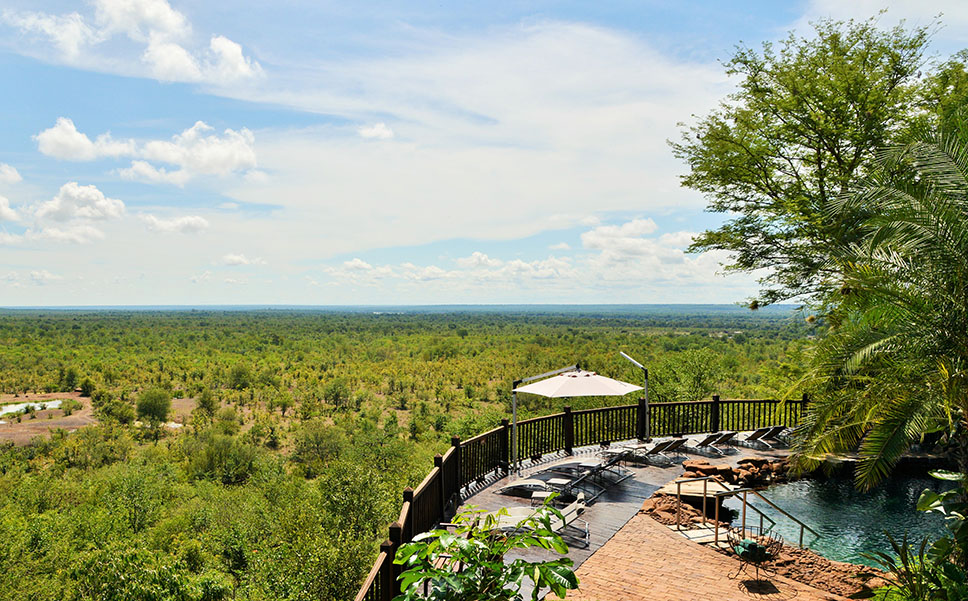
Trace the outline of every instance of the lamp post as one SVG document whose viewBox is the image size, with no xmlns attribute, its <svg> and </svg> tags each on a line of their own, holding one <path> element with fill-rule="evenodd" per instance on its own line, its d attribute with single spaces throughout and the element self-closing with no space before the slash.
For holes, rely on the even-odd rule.
<svg viewBox="0 0 968 601">
<path fill-rule="evenodd" d="M 643 370 L 644 376 L 644 385 L 643 389 L 645 405 L 645 414 L 644 418 L 645 430 L 645 435 L 646 441 L 651 441 L 650 425 L 648 403 L 648 369 L 637 361 L 624 352 L 620 351 L 620 355 L 624 358 L 629 361 L 637 367 Z"/>
<path fill-rule="evenodd" d="M 571 371 L 579 370 L 579 365 L 577 364 L 571 366 L 548 372 L 543 374 L 522 379 L 514 380 L 512 386 L 512 438 L 511 447 L 512 463 L 516 475 L 519 474 L 517 435 L 517 413 L 516 390 L 521 384 Z"/>
</svg>

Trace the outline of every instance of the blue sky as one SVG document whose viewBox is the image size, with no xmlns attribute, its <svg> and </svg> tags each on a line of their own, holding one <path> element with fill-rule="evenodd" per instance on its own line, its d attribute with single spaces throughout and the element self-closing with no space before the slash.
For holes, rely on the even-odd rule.
<svg viewBox="0 0 968 601">
<path fill-rule="evenodd" d="M 94 0 L 83 2 L 0 1 L 0 213 L 0 306 L 131 304 L 665 303 L 742 301 L 757 289 L 754 274 L 721 276 L 721 253 L 684 254 L 692 235 L 719 223 L 722 217 L 705 213 L 703 197 L 677 185 L 684 168 L 672 157 L 665 140 L 678 136 L 676 123 L 707 112 L 732 89 L 719 64 L 736 44 L 776 40 L 820 17 L 866 18 L 888 7 L 883 23 L 927 24 L 941 12 L 944 26 L 933 38 L 934 51 L 943 56 L 967 46 L 968 10 L 962 2 L 542 2 L 443 3 L 437 2 L 211 2 L 168 0 Z"/>
</svg>

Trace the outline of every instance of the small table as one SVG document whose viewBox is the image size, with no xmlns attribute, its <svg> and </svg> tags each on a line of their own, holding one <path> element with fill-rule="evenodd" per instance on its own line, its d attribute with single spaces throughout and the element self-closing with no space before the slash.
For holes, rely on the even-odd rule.
<svg viewBox="0 0 968 601">
<path fill-rule="evenodd" d="M 561 489 L 567 487 L 572 481 L 571 479 L 563 478 L 551 478 L 545 482 L 551 487 Z"/>
<path fill-rule="evenodd" d="M 533 506 L 537 504 L 541 505 L 545 504 L 548 498 L 554 493 L 551 491 L 533 491 L 531 497 L 531 505 Z"/>
</svg>

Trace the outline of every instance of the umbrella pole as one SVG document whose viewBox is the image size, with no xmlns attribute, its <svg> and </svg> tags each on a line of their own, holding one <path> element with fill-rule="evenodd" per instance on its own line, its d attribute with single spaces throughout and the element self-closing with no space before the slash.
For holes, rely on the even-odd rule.
<svg viewBox="0 0 968 601">
<path fill-rule="evenodd" d="M 644 418 L 644 433 L 646 441 L 651 441 L 651 428 L 649 415 L 648 379 L 648 369 L 643 365 L 624 352 L 620 351 L 620 355 L 639 368 L 643 370 L 644 378 L 644 386 L 643 390 L 644 394 L 644 409 L 645 413 Z"/>
<path fill-rule="evenodd" d="M 646 441 L 651 441 L 650 416 L 649 407 L 648 384 L 648 369 L 643 367 L 644 375 L 644 390 L 643 388 L 645 404 L 644 402 L 645 415 L 644 417 Z"/>
<path fill-rule="evenodd" d="M 512 469 L 514 470 L 515 476 L 519 475 L 517 452 L 517 411 L 516 392 L 513 391 L 519 385 L 520 381 L 515 381 L 512 390 L 512 432 L 511 449 Z"/>
</svg>

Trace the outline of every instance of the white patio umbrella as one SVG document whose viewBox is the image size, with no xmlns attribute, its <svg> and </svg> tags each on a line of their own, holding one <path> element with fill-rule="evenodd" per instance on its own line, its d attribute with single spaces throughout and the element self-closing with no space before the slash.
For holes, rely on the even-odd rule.
<svg viewBox="0 0 968 601">
<path fill-rule="evenodd" d="M 512 461 L 516 472 L 518 463 L 517 450 L 517 423 L 516 396 L 518 392 L 529 393 L 552 398 L 599 396 L 622 396 L 634 391 L 643 390 L 643 387 L 616 380 L 574 366 L 564 369 L 519 381 L 514 382 L 516 383 L 534 380 L 547 376 L 551 377 L 523 386 L 512 388 L 513 423 L 512 434 Z"/>
<path fill-rule="evenodd" d="M 596 373 L 579 369 L 574 371 L 563 373 L 540 381 L 516 388 L 512 392 L 529 393 L 552 398 L 596 396 L 622 396 L 634 391 L 643 390 L 643 387 L 606 377 Z"/>
</svg>

